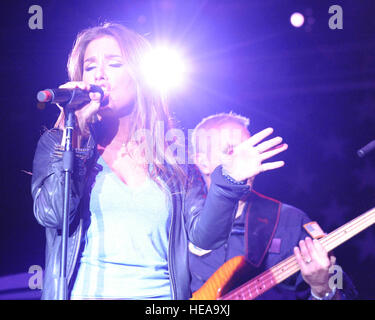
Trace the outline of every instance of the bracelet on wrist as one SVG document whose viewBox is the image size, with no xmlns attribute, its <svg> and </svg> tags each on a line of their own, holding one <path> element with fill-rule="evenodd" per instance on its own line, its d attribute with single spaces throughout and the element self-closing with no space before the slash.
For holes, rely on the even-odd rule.
<svg viewBox="0 0 375 320">
<path fill-rule="evenodd" d="M 331 291 L 331 292 L 326 293 L 323 297 L 319 297 L 312 292 L 314 291 L 310 290 L 310 291 L 312 298 L 313 298 L 317 300 L 333 300 L 331 299 L 335 296 L 336 292 L 336 287 L 334 287 Z"/>
<path fill-rule="evenodd" d="M 223 167 L 222 168 L 222 176 L 228 181 L 233 184 L 240 185 L 245 185 L 247 183 L 247 179 L 240 181 L 238 181 L 233 178 L 227 173 Z"/>
</svg>

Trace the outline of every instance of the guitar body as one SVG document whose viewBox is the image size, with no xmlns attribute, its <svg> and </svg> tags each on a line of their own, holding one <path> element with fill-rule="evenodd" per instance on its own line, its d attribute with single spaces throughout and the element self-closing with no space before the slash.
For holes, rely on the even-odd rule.
<svg viewBox="0 0 375 320">
<path fill-rule="evenodd" d="M 193 293 L 191 300 L 215 300 L 219 299 L 233 288 L 235 288 L 241 280 L 243 275 L 247 275 L 249 271 L 249 267 L 245 260 L 244 256 L 236 256 L 225 263 L 208 279 L 200 289 Z"/>
</svg>

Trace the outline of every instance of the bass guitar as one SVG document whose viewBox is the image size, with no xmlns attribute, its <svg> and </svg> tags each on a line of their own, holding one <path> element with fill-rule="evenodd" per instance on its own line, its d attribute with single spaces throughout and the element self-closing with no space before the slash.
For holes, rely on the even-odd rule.
<svg viewBox="0 0 375 320">
<path fill-rule="evenodd" d="M 294 254 L 261 274 L 232 290 L 233 279 L 245 272 L 248 266 L 243 256 L 238 256 L 229 260 L 218 269 L 205 283 L 200 289 L 193 293 L 191 300 L 253 300 L 300 270 L 300 269 Z M 375 223 L 375 208 L 373 208 L 345 224 L 319 240 L 323 247 L 329 252 L 343 243 L 369 227 Z"/>
</svg>

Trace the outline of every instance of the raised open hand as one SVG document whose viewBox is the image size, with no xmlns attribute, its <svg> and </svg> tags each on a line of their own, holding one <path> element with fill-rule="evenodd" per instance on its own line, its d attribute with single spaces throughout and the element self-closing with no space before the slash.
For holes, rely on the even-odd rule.
<svg viewBox="0 0 375 320">
<path fill-rule="evenodd" d="M 277 161 L 264 163 L 262 162 L 284 151 L 288 148 L 288 144 L 282 143 L 282 137 L 277 137 L 264 141 L 264 139 L 273 133 L 273 128 L 267 128 L 252 136 L 248 139 L 235 147 L 227 146 L 222 155 L 222 166 L 226 173 L 236 180 L 240 181 L 251 178 L 262 172 L 275 169 L 284 166 L 284 161 Z"/>
</svg>

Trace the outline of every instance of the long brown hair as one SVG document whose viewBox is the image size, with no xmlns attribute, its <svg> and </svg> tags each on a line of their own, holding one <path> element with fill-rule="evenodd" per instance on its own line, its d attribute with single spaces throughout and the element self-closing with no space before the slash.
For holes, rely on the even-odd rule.
<svg viewBox="0 0 375 320">
<path fill-rule="evenodd" d="M 143 79 L 141 68 L 143 55 L 151 49 L 151 45 L 144 37 L 120 24 L 106 23 L 107 24 L 86 29 L 79 33 L 74 44 L 68 60 L 67 67 L 70 81 L 82 81 L 83 75 L 83 61 L 85 52 L 88 45 L 91 41 L 104 36 L 109 36 L 115 39 L 121 49 L 130 74 L 136 86 L 136 98 L 135 107 L 130 115 L 131 119 L 128 137 L 133 137 L 138 130 L 148 130 L 154 138 L 157 134 L 157 123 L 163 123 L 164 133 L 173 128 L 174 124 L 167 107 L 166 98 L 162 93 L 152 89 L 147 84 Z M 161 174 L 168 177 L 177 178 L 181 184 L 185 178 L 184 171 L 174 156 L 164 153 L 167 147 L 165 139 L 158 139 L 152 147 L 153 155 L 151 177 L 154 179 Z M 54 127 L 61 128 L 64 120 L 63 109 Z M 165 161 L 170 166 L 168 171 Z M 162 162 L 156 160 L 164 159 Z"/>
</svg>

